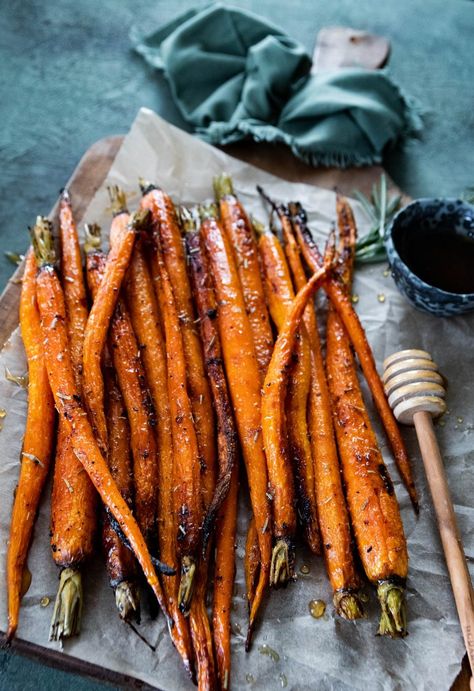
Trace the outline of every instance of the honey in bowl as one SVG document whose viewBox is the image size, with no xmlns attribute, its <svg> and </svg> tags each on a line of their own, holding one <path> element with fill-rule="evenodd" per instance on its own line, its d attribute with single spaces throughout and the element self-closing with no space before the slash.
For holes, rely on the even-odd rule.
<svg viewBox="0 0 474 691">
<path fill-rule="evenodd" d="M 474 206 L 458 199 L 427 198 L 417 200 L 409 204 L 396 215 L 389 227 L 384 240 L 392 275 L 398 288 L 417 309 L 439 316 L 449 316 L 461 314 L 474 310 Z"/>
<path fill-rule="evenodd" d="M 474 232 L 471 237 L 459 234 L 455 229 L 446 227 L 439 227 L 434 230 L 419 228 L 414 232 L 408 227 L 399 229 L 393 235 L 393 242 L 401 258 L 414 273 L 426 283 L 448 292 L 457 293 L 474 293 Z"/>
</svg>

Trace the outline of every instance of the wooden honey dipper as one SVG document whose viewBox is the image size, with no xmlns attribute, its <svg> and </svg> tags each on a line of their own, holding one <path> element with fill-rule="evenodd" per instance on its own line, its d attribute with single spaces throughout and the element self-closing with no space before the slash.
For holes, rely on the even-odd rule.
<svg viewBox="0 0 474 691">
<path fill-rule="evenodd" d="M 444 381 L 429 353 L 422 350 L 408 349 L 396 353 L 385 359 L 383 381 L 388 400 L 398 421 L 404 424 L 414 424 L 436 515 L 440 534 L 459 618 L 471 668 L 471 675 L 474 670 L 474 594 L 448 485 L 443 462 L 435 435 L 432 419 L 441 415 L 446 411 Z M 474 691 L 474 677 L 470 678 L 470 690 Z"/>
</svg>

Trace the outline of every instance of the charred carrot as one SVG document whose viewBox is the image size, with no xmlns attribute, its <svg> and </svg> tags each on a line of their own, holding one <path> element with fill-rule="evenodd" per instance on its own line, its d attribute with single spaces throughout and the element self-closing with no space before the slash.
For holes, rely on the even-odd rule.
<svg viewBox="0 0 474 691">
<path fill-rule="evenodd" d="M 282 440 L 288 435 L 288 454 L 291 458 L 288 474 L 292 477 L 294 471 L 298 505 L 298 513 L 304 528 L 307 542 L 312 551 L 319 554 L 321 550 L 315 492 L 315 484 L 312 454 L 308 431 L 307 416 L 308 399 L 311 381 L 311 359 L 308 336 L 305 326 L 303 324 L 297 338 L 294 356 L 288 383 L 284 415 L 283 423 Z M 260 224 L 255 224 L 259 237 L 259 250 L 264 271 L 266 292 L 271 316 L 277 328 L 281 328 L 294 298 L 294 292 L 291 278 L 283 249 L 278 239 L 270 230 L 266 229 Z M 292 545 L 294 536 L 288 530 L 290 523 L 284 520 L 288 543 Z M 283 478 L 273 478 L 276 485 L 281 486 Z M 274 501 L 274 524 L 276 524 L 275 513 L 279 503 Z M 281 497 L 286 510 L 290 503 Z"/>
<path fill-rule="evenodd" d="M 327 573 L 334 592 L 333 602 L 337 613 L 347 619 L 356 619 L 363 615 L 362 604 L 358 595 L 360 581 L 354 561 L 349 518 L 344 494 L 333 426 L 331 406 L 314 307 L 309 302 L 303 315 L 310 341 L 312 364 L 310 397 L 308 411 L 309 430 L 314 463 L 315 487 L 319 524 Z M 307 282 L 287 208 L 279 207 L 278 213 L 281 221 L 286 252 L 291 269 L 296 290 L 300 290 Z"/>
<path fill-rule="evenodd" d="M 103 356 L 104 366 L 104 379 L 106 386 L 105 397 L 108 440 L 108 449 L 107 460 L 110 470 L 119 490 L 131 509 L 133 509 L 133 475 L 130 442 L 130 428 L 121 392 L 118 386 L 109 351 L 106 344 Z M 137 585 L 137 571 L 134 556 L 124 544 L 115 530 L 107 513 L 103 511 L 102 540 L 110 584 L 115 593 L 116 606 L 122 619 L 127 621 L 133 617 L 139 617 L 139 595 Z M 86 258 L 87 280 L 92 299 L 96 295 L 103 276 L 106 260 L 106 254 L 100 250 L 101 240 L 99 227 L 95 225 L 85 226 L 86 240 L 84 247 Z"/>
<path fill-rule="evenodd" d="M 261 376 L 263 382 L 271 357 L 273 346 L 273 336 L 266 304 L 260 269 L 256 238 L 250 221 L 241 203 L 234 192 L 232 178 L 225 173 L 213 179 L 216 200 L 219 205 L 222 224 L 232 247 L 250 323 L 255 345 L 257 360 Z"/>
<path fill-rule="evenodd" d="M 211 401 L 210 389 L 205 375 L 202 348 L 197 327 L 180 226 L 175 208 L 170 197 L 155 186 L 142 181 L 141 184 L 144 195 L 140 207 L 150 210 L 155 232 L 161 245 L 164 263 L 170 279 L 182 334 L 182 338 L 187 369 L 188 386 L 198 443 L 199 452 L 202 460 L 202 484 L 206 492 L 214 490 L 216 471 L 216 453 L 214 431 L 214 418 Z"/>
<path fill-rule="evenodd" d="M 251 500 L 257 529 L 261 558 L 259 581 L 250 614 L 247 648 L 250 642 L 251 633 L 268 581 L 271 556 L 271 540 L 272 530 L 270 506 L 267 494 L 267 472 L 261 432 L 261 402 L 260 377 L 250 323 L 247 315 L 241 287 L 229 242 L 219 222 L 210 217 L 202 229 L 215 289 L 219 313 L 218 324 L 226 375 L 234 410 L 242 450 L 247 471 Z"/>
<path fill-rule="evenodd" d="M 192 286 L 196 304 L 204 353 L 204 361 L 217 420 L 218 477 L 214 494 L 211 498 L 203 526 L 202 549 L 204 554 L 209 537 L 214 528 L 216 516 L 229 491 L 233 467 L 237 462 L 237 436 L 231 403 L 223 366 L 220 338 L 217 325 L 218 310 L 207 256 L 202 235 L 189 218 L 184 223 L 186 246 Z M 207 209 L 201 208 L 203 226 L 207 223 Z"/>
<path fill-rule="evenodd" d="M 376 586 L 382 611 L 378 634 L 398 637 L 406 635 L 406 616 L 404 598 L 404 588 L 408 567 L 408 553 L 399 508 L 390 477 L 384 462 L 365 406 L 347 333 L 335 308 L 331 307 L 328 319 L 327 344 L 327 362 L 328 378 L 336 427 L 336 433 L 348 503 L 360 559 L 369 580 Z M 356 227 L 348 214 L 345 201 L 338 199 L 338 214 L 346 265 L 340 268 L 346 287 L 350 283 L 355 238 L 344 234 Z"/>
<path fill-rule="evenodd" d="M 237 513 L 238 479 L 237 458 L 237 434 L 223 364 L 219 332 L 216 323 L 218 311 L 210 269 L 202 235 L 188 216 L 184 225 L 187 253 L 190 269 L 192 285 L 196 303 L 204 352 L 204 359 L 217 420 L 218 462 L 219 468 L 218 481 L 203 524 L 203 554 L 206 555 L 206 548 L 218 511 L 219 517 L 217 534 L 214 580 L 213 635 L 217 659 L 218 676 L 221 687 L 225 689 L 229 688 L 230 670 L 230 615 L 235 569 L 235 540 Z M 201 211 L 202 224 L 206 226 L 209 210 L 203 207 Z M 217 211 L 211 208 L 211 214 L 215 215 Z"/>
<path fill-rule="evenodd" d="M 152 257 L 153 272 L 165 337 L 167 365 L 167 382 L 171 419 L 173 446 L 173 498 L 177 529 L 177 548 L 181 564 L 181 578 L 178 597 L 180 610 L 187 615 L 192 600 L 197 558 L 200 540 L 200 530 L 203 512 L 201 492 L 201 468 L 199 451 L 191 403 L 187 390 L 186 363 L 183 340 L 177 309 L 170 281 L 161 252 L 159 240 L 155 235 Z"/>
<path fill-rule="evenodd" d="M 340 316 L 349 337 L 355 350 L 372 394 L 392 449 L 397 467 L 409 495 L 415 511 L 419 511 L 418 499 L 407 452 L 399 428 L 388 403 L 380 377 L 376 369 L 374 358 L 362 326 L 348 296 L 337 280 L 330 280 L 325 282 L 324 287 L 332 303 Z M 312 271 L 319 265 L 317 252 L 310 233 L 307 227 L 304 213 L 301 208 L 294 216 L 294 225 L 300 247 L 305 260 Z"/>
<path fill-rule="evenodd" d="M 73 451 L 71 435 L 64 420 L 60 418 L 59 422 L 51 503 L 51 548 L 54 561 L 61 570 L 60 581 L 50 629 L 50 640 L 59 640 L 79 633 L 82 608 L 82 584 L 81 565 L 93 554 L 95 533 L 97 522 L 97 494 L 87 474 Z M 87 300 L 78 235 L 67 190 L 62 191 L 59 212 L 59 220 L 61 255 L 61 271 L 67 318 L 67 328 L 76 385 L 81 392 L 82 382 L 82 349 L 88 314 Z"/>
<path fill-rule="evenodd" d="M 54 419 L 55 415 L 53 398 L 50 388 L 42 350 L 42 339 L 40 319 L 36 298 L 36 281 L 37 265 L 31 248 L 26 257 L 20 299 L 20 327 L 28 364 L 28 406 L 25 433 L 22 445 L 20 475 L 14 499 L 7 555 L 8 618 L 7 641 L 14 637 L 18 624 L 23 577 L 30 543 L 40 498 L 48 473 L 54 438 Z"/>
<path fill-rule="evenodd" d="M 158 484 L 157 519 L 160 556 L 163 561 L 178 570 L 176 547 L 176 529 L 173 502 L 173 452 L 170 407 L 168 395 L 167 380 L 166 350 L 159 318 L 159 311 L 152 278 L 146 259 L 144 242 L 140 240 L 135 247 L 126 282 L 126 293 L 127 303 L 136 336 L 156 414 L 156 428 Z M 174 644 L 182 659 L 188 674 L 192 676 L 192 652 L 188 625 L 178 606 L 178 596 L 179 578 L 175 575 L 163 579 L 163 585 L 171 615 L 175 625 L 171 633 Z"/>
<path fill-rule="evenodd" d="M 74 452 L 81 462 L 107 508 L 124 534 L 136 556 L 165 616 L 169 620 L 166 604 L 151 556 L 137 524 L 126 502 L 121 495 L 105 461 L 101 453 L 85 411 L 81 403 L 81 399 L 75 383 L 66 327 L 66 313 L 63 294 L 59 280 L 53 266 L 55 257 L 49 223 L 46 219 L 39 219 L 33 231 L 33 239 L 36 257 L 39 268 L 36 283 L 38 303 L 44 340 L 43 345 L 48 376 L 56 407 L 60 416 L 64 417 L 70 427 Z M 63 356 L 58 360 L 58 353 Z"/>
<path fill-rule="evenodd" d="M 115 215 L 112 231 L 112 237 L 117 234 L 117 241 L 113 243 L 113 247 L 108 256 L 104 277 L 91 309 L 85 331 L 83 349 L 83 390 L 86 407 L 94 430 L 97 436 L 102 453 L 106 453 L 107 447 L 107 433 L 104 406 L 104 387 L 101 369 L 101 358 L 107 336 L 109 326 L 119 295 L 119 291 L 130 262 L 137 232 L 148 223 L 148 212 L 136 213 L 130 221 L 125 211 L 121 210 Z"/>
</svg>

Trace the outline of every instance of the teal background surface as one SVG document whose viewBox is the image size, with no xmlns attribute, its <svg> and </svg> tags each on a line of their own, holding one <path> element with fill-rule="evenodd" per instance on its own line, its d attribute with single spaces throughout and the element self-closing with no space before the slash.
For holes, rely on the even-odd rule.
<svg viewBox="0 0 474 691">
<path fill-rule="evenodd" d="M 47 213 L 84 151 L 98 138 L 127 131 L 139 107 L 147 105 L 178 126 L 185 126 L 173 104 L 165 80 L 131 51 L 128 35 L 131 25 L 141 25 L 148 31 L 192 6 L 207 4 L 202 2 L 151 0 L 12 0 L 3 3 L 0 21 L 0 154 L 0 286 L 4 286 L 14 268 L 3 255 L 4 250 L 23 252 L 28 242 L 26 229 L 38 213 Z M 394 78 L 428 110 L 423 137 L 389 153 L 384 165 L 393 178 L 410 196 L 457 195 L 474 182 L 474 124 L 473 91 L 474 55 L 471 38 L 474 34 L 474 3 L 464 0 L 387 0 L 335 0 L 331 3 L 321 0 L 245 0 L 232 3 L 259 13 L 280 25 L 312 51 L 316 34 L 322 26 L 340 24 L 385 35 L 393 42 L 390 66 Z M 0 651 L 0 690 L 71 689 L 83 691 L 111 687 L 51 669 L 11 653 Z"/>
</svg>

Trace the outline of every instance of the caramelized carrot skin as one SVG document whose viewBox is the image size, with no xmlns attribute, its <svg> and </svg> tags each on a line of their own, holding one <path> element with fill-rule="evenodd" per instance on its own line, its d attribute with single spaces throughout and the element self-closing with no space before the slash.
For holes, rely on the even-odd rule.
<svg viewBox="0 0 474 691">
<path fill-rule="evenodd" d="M 281 438 L 288 436 L 288 451 L 285 455 L 289 458 L 291 453 L 290 469 L 286 472 L 292 476 L 294 471 L 298 502 L 298 511 L 305 530 L 307 542 L 313 552 L 320 553 L 320 543 L 316 503 L 312 453 L 309 439 L 307 423 L 307 408 L 311 377 L 311 360 L 307 333 L 303 327 L 299 332 L 295 346 L 295 352 L 289 375 L 281 385 L 280 400 L 286 401 L 282 419 Z M 294 298 L 293 286 L 283 249 L 277 238 L 271 232 L 265 232 L 260 236 L 258 245 L 265 276 L 265 288 L 271 316 L 277 328 L 281 330 Z M 275 477 L 274 484 L 288 484 L 288 480 L 278 481 Z M 289 499 L 285 499 L 285 506 L 289 506 Z M 274 502 L 274 514 L 278 507 Z"/>
<path fill-rule="evenodd" d="M 183 241 L 173 202 L 169 196 L 159 189 L 152 189 L 142 198 L 141 206 L 151 212 L 155 230 L 159 240 L 165 266 L 170 279 L 180 323 L 187 370 L 188 386 L 200 454 L 203 460 L 202 479 L 204 487 L 213 488 L 215 484 L 216 466 L 216 454 L 214 432 L 214 419 L 209 386 L 205 374 L 202 349 L 197 327 L 189 279 L 187 271 Z"/>
<path fill-rule="evenodd" d="M 158 246 L 155 246 L 152 256 L 153 274 L 160 279 L 155 282 L 165 336 L 168 379 L 168 391 L 171 419 L 173 443 L 173 496 L 177 535 L 177 548 L 179 556 L 195 556 L 199 545 L 201 520 L 203 509 L 201 495 L 201 467 L 197 437 L 193 422 L 193 413 L 187 390 L 186 363 L 183 340 L 176 306 L 170 280 Z"/>
<path fill-rule="evenodd" d="M 54 423 L 55 415 L 54 404 L 43 356 L 42 333 L 36 297 L 36 281 L 37 265 L 31 248 L 26 257 L 20 301 L 20 326 L 28 363 L 28 405 L 25 434 L 23 439 L 20 475 L 13 506 L 7 557 L 8 615 L 8 626 L 7 637 L 8 641 L 14 636 L 18 625 L 22 578 L 42 490 L 48 474 L 54 438 Z"/>
<path fill-rule="evenodd" d="M 86 405 L 93 428 L 97 435 L 100 448 L 104 453 L 107 448 L 107 432 L 104 408 L 104 387 L 101 369 L 101 358 L 107 336 L 108 329 L 118 298 L 120 288 L 131 259 L 136 234 L 133 228 L 126 225 L 117 230 L 117 240 L 113 244 L 108 256 L 104 272 L 104 279 L 100 286 L 90 312 L 85 331 L 83 349 L 83 391 Z M 129 219 L 124 213 L 114 219 L 114 224 L 123 223 Z"/>
<path fill-rule="evenodd" d="M 242 205 L 235 195 L 225 195 L 220 202 L 220 208 L 222 224 L 232 246 L 236 265 L 241 283 L 248 316 L 254 340 L 256 355 L 260 373 L 263 381 L 270 361 L 273 347 L 273 335 L 270 323 L 261 276 L 257 244 L 249 219 Z"/>
<path fill-rule="evenodd" d="M 66 316 L 62 290 L 56 274 L 51 266 L 45 265 L 39 271 L 37 279 L 37 296 L 44 338 L 48 339 L 44 350 L 48 376 L 56 407 L 60 415 L 67 421 L 72 433 L 72 440 L 74 451 L 88 473 L 90 478 L 105 504 L 111 512 L 127 538 L 164 613 L 168 617 L 167 609 L 153 564 L 145 542 L 136 522 L 112 477 L 105 460 L 100 451 L 90 424 L 80 402 L 80 398 L 75 384 L 65 325 Z M 64 356 L 59 362 L 56 357 L 59 352 Z"/>
<path fill-rule="evenodd" d="M 358 589 L 360 583 L 352 552 L 352 539 L 348 513 L 343 488 L 332 419 L 331 402 L 327 382 L 314 306 L 309 303 L 304 311 L 304 319 L 311 347 L 311 384 L 308 414 L 309 429 L 314 462 L 315 488 L 319 524 L 327 573 L 334 592 Z M 307 282 L 297 244 L 288 217 L 283 216 L 282 223 L 285 242 L 285 249 L 291 269 L 296 288 L 298 292 Z"/>
<path fill-rule="evenodd" d="M 230 245 L 219 223 L 211 220 L 202 229 L 213 277 L 219 312 L 218 323 L 226 374 L 234 409 L 241 446 L 246 466 L 252 504 L 257 528 L 261 558 L 261 570 L 256 594 L 251 614 L 252 622 L 260 605 L 264 590 L 268 582 L 271 553 L 271 516 L 268 498 L 266 493 L 268 481 L 265 454 L 263 448 L 261 429 L 261 406 L 260 377 L 250 325 L 248 318 L 236 268 L 232 256 Z"/>
<path fill-rule="evenodd" d="M 238 494 L 238 467 L 234 465 L 229 491 L 220 511 L 216 536 L 216 551 L 214 575 L 213 626 L 213 636 L 216 658 L 218 679 L 221 689 L 228 689 L 230 685 L 231 659 L 231 619 L 232 601 L 235 573 L 235 546 L 237 522 Z"/>
<path fill-rule="evenodd" d="M 73 452 L 71 436 L 65 422 L 60 417 L 59 421 L 53 484 L 51 500 L 51 548 L 54 561 L 60 567 L 77 566 L 92 555 L 97 524 L 97 494 L 85 470 Z M 59 220 L 60 224 L 61 270 L 67 319 L 67 329 L 76 385 L 80 392 L 82 387 L 82 361 L 84 336 L 88 315 L 86 291 L 77 229 L 73 218 L 71 206 L 67 192 L 63 192 L 60 204 Z"/>
<path fill-rule="evenodd" d="M 327 347 L 327 359 L 328 377 L 335 419 L 336 432 L 351 518 L 360 557 L 368 578 L 373 582 L 397 576 L 402 579 L 407 578 L 408 562 L 406 542 L 398 505 L 393 486 L 378 446 L 364 403 L 348 338 L 335 312 L 329 317 Z"/>
<path fill-rule="evenodd" d="M 353 345 L 366 378 L 371 390 L 374 400 L 388 437 L 400 475 L 410 496 L 415 512 L 419 510 L 417 493 L 407 452 L 401 434 L 386 397 L 381 380 L 378 374 L 372 352 L 361 324 L 348 296 L 337 281 L 331 280 L 325 282 L 324 286 L 333 306 L 337 311 Z M 311 238 L 303 231 L 297 227 L 298 240 L 305 260 L 310 268 L 315 271 L 319 265 L 318 258 L 311 245 Z"/>
</svg>

